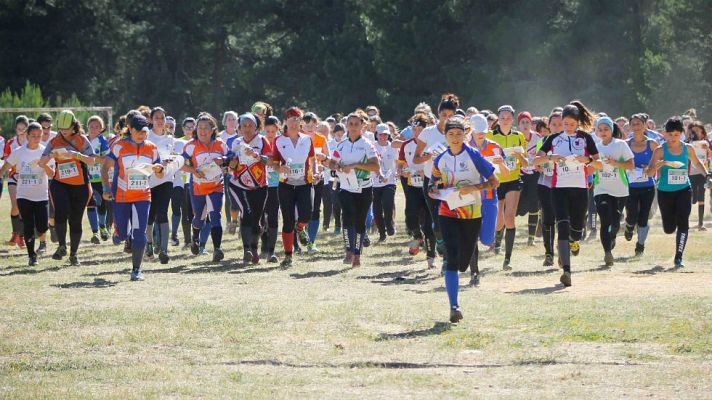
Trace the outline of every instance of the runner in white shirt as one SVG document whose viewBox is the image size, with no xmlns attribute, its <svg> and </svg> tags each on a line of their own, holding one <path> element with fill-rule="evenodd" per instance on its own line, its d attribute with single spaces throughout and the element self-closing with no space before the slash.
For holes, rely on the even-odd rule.
<svg viewBox="0 0 712 400">
<path fill-rule="evenodd" d="M 705 187 L 707 183 L 707 178 L 709 174 L 709 160 L 712 153 L 704 125 L 698 121 L 693 121 L 688 127 L 691 136 L 688 139 L 694 150 L 697 157 L 705 168 L 701 170 L 697 168 L 694 164 L 690 165 L 689 177 L 691 185 L 692 195 L 692 204 L 697 203 L 698 207 L 698 231 L 705 231 L 704 221 L 705 205 Z"/>
<path fill-rule="evenodd" d="M 360 259 L 366 232 L 366 218 L 373 199 L 373 184 L 370 173 L 380 170 L 377 153 L 372 143 L 368 142 L 362 135 L 362 128 L 366 122 L 360 115 L 353 113 L 347 117 L 348 138 L 337 145 L 329 162 L 329 168 L 336 171 L 340 182 L 339 196 L 342 207 L 343 225 L 346 247 L 344 263 L 350 264 L 354 267 L 360 267 Z"/>
<path fill-rule="evenodd" d="M 177 235 L 179 226 L 182 226 L 184 245 L 189 246 L 191 242 L 191 226 L 192 214 L 188 194 L 185 189 L 186 184 L 189 174 L 184 171 L 180 170 L 174 174 L 172 183 L 171 204 L 171 244 L 177 247 L 180 243 Z M 174 146 L 172 152 L 173 155 L 182 155 L 186 143 L 193 138 L 193 132 L 195 128 L 195 122 L 193 118 L 186 118 L 182 123 L 183 138 L 174 138 Z"/>
<path fill-rule="evenodd" d="M 17 201 L 20 213 L 24 222 L 24 235 L 29 261 L 29 266 L 37 266 L 37 252 L 35 252 L 35 231 L 39 234 L 40 248 L 46 248 L 45 234 L 48 228 L 48 175 L 53 175 L 54 162 L 52 161 L 42 168 L 38 163 L 45 147 L 40 144 L 42 133 L 42 126 L 37 123 L 30 123 L 27 131 L 28 143 L 24 146 L 13 151 L 0 170 L 0 177 L 13 167 L 17 170 Z"/>
<path fill-rule="evenodd" d="M 530 165 L 525 167 L 521 168 L 520 175 L 522 182 L 522 188 L 517 208 L 517 216 L 521 216 L 528 215 L 528 238 L 527 245 L 530 246 L 534 245 L 534 240 L 539 219 L 539 211 L 538 186 L 539 172 L 532 166 Z M 536 155 L 537 149 L 537 145 L 541 137 L 532 127 L 532 115 L 527 111 L 519 113 L 517 118 L 519 130 L 524 136 L 526 140 L 525 154 L 530 164 Z"/>
<path fill-rule="evenodd" d="M 11 206 L 11 218 L 12 234 L 11 239 L 6 243 L 12 247 L 16 245 L 22 248 L 25 246 L 23 235 L 24 230 L 22 226 L 22 221 L 16 199 L 17 179 L 17 174 L 15 169 L 11 169 L 8 176 L 8 191 L 10 196 Z M 14 126 L 15 136 L 7 141 L 4 147 L 3 157 L 7 160 L 11 153 L 27 144 L 27 130 L 29 123 L 28 117 L 20 114 L 15 120 Z"/>
<path fill-rule="evenodd" d="M 341 205 L 338 194 L 340 185 L 338 178 L 338 176 L 335 171 L 329 170 L 332 176 L 331 191 L 332 213 L 334 220 L 334 234 L 338 235 L 342 233 Z M 346 130 L 345 125 L 341 123 L 336 123 L 332 132 L 332 138 L 327 142 L 331 153 L 328 157 L 333 157 L 333 152 L 338 144 L 342 141 L 346 139 Z"/>
<path fill-rule="evenodd" d="M 235 140 L 240 134 L 238 130 L 238 114 L 234 111 L 226 111 L 223 116 L 222 123 L 224 130 L 219 134 L 219 138 L 226 143 L 228 149 L 231 148 L 233 140 Z M 227 190 L 226 189 L 224 202 L 228 233 L 235 234 L 239 225 L 238 214 L 238 207 L 233 202 Z M 224 187 L 228 189 L 229 183 L 229 173 L 225 173 Z"/>
<path fill-rule="evenodd" d="M 612 119 L 605 117 L 596 120 L 596 133 L 600 140 L 597 146 L 601 160 L 590 165 L 597 170 L 594 179 L 594 198 L 596 209 L 601 221 L 600 238 L 604 251 L 604 261 L 607 266 L 612 266 L 614 261 L 612 250 L 615 246 L 616 236 L 619 230 L 622 213 L 626 203 L 626 199 L 629 193 L 629 185 L 626 171 L 633 170 L 635 166 L 633 153 L 627 143 L 621 139 L 622 133 Z"/>
<path fill-rule="evenodd" d="M 385 241 L 387 236 L 391 236 L 395 235 L 395 228 L 394 217 L 397 170 L 396 164 L 399 153 L 398 149 L 391 140 L 390 130 L 387 124 L 383 123 L 376 126 L 376 139 L 375 148 L 379 158 L 380 170 L 372 174 L 373 184 L 373 208 L 374 218 L 379 234 L 379 242 Z"/>
<path fill-rule="evenodd" d="M 100 244 L 99 235 L 99 231 L 101 234 L 101 239 L 105 241 L 108 240 L 109 236 L 106 226 L 107 207 L 106 206 L 107 201 L 103 200 L 103 187 L 101 179 L 101 168 L 105 157 L 109 151 L 108 142 L 103 135 L 105 128 L 104 122 L 101 117 L 94 115 L 89 118 L 87 122 L 88 133 L 87 136 L 94 151 L 97 156 L 94 163 L 88 165 L 88 171 L 92 189 L 92 196 L 87 207 L 87 215 L 92 231 L 91 243 L 96 244 Z"/>
<path fill-rule="evenodd" d="M 295 230 L 301 244 L 307 246 L 309 239 L 305 228 L 311 219 L 312 199 L 312 185 L 316 166 L 314 148 L 312 141 L 308 136 L 301 133 L 300 125 L 303 115 L 302 110 L 297 107 L 291 107 L 285 112 L 286 132 L 277 138 L 274 143 L 272 159 L 269 165 L 280 173 L 279 199 L 283 222 L 282 235 L 285 257 L 282 262 L 282 266 L 286 267 L 291 266 L 295 235 Z M 295 207 L 297 212 L 295 217 Z"/>
</svg>

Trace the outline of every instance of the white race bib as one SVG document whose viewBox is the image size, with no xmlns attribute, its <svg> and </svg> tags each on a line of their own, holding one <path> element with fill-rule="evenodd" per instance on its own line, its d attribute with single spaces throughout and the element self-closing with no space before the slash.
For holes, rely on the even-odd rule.
<svg viewBox="0 0 712 400">
<path fill-rule="evenodd" d="M 304 178 L 305 176 L 305 163 L 290 163 L 289 165 L 288 163 L 289 173 L 287 174 L 287 178 L 291 180 L 299 180 Z"/>
<path fill-rule="evenodd" d="M 630 183 L 643 183 L 648 182 L 649 178 L 645 172 L 644 171 L 642 167 L 637 167 L 633 170 L 629 171 L 627 171 L 628 178 Z"/>
<path fill-rule="evenodd" d="M 513 156 L 507 156 L 505 159 L 505 164 L 510 171 L 516 171 L 518 168 L 517 164 L 518 160 Z"/>
<path fill-rule="evenodd" d="M 410 186 L 417 187 L 422 187 L 424 183 L 423 176 L 422 176 L 418 174 L 414 174 L 410 176 Z"/>
<path fill-rule="evenodd" d="M 68 179 L 74 177 L 79 176 L 79 172 L 75 162 L 68 163 L 58 164 L 59 179 Z"/>
<path fill-rule="evenodd" d="M 128 190 L 140 190 L 142 191 L 148 189 L 148 176 L 138 173 L 129 173 L 127 179 L 127 184 Z"/>
<path fill-rule="evenodd" d="M 101 165 L 100 163 L 96 163 L 89 166 L 89 173 L 92 180 L 100 179 L 101 175 Z"/>
<path fill-rule="evenodd" d="M 19 175 L 20 179 L 20 184 L 24 186 L 38 186 L 40 185 L 39 174 L 21 174 Z"/>
<path fill-rule="evenodd" d="M 683 169 L 668 169 L 668 185 L 683 185 L 687 183 L 688 178 L 687 171 Z"/>
</svg>

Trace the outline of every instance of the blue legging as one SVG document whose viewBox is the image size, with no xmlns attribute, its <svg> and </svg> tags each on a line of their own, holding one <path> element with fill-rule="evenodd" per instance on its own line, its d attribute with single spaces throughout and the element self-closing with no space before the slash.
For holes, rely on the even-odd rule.
<svg viewBox="0 0 712 400">
<path fill-rule="evenodd" d="M 150 201 L 139 201 L 135 202 L 115 202 L 113 210 L 114 214 L 114 222 L 116 227 L 117 241 L 125 241 L 129 235 L 129 223 L 132 238 L 131 247 L 143 249 L 146 245 L 146 229 L 150 205 Z"/>
<path fill-rule="evenodd" d="M 483 199 L 481 207 L 482 223 L 480 234 L 480 241 L 483 245 L 490 246 L 494 241 L 495 237 L 496 223 L 498 212 L 498 198 L 492 199 Z"/>
<path fill-rule="evenodd" d="M 203 225 L 202 223 L 209 214 L 211 226 L 212 228 L 221 227 L 221 209 L 223 205 L 223 200 L 224 196 L 222 192 L 216 192 L 206 195 L 199 195 L 193 194 L 192 199 L 193 214 L 192 227 L 200 229 Z"/>
</svg>

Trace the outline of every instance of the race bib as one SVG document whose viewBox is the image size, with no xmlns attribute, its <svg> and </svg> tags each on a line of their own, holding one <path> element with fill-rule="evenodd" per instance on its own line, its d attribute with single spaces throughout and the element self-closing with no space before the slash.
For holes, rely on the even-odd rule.
<svg viewBox="0 0 712 400">
<path fill-rule="evenodd" d="M 599 177 L 602 183 L 603 182 L 614 182 L 619 180 L 618 174 L 616 170 L 615 169 L 611 171 L 609 171 L 603 170 L 599 171 Z"/>
<path fill-rule="evenodd" d="M 582 174 L 583 172 L 583 167 L 580 165 L 574 166 L 565 163 L 557 165 L 557 176 L 562 177 L 570 177 Z"/>
<path fill-rule="evenodd" d="M 40 185 L 39 174 L 21 174 L 19 175 L 20 179 L 20 184 L 24 186 L 38 186 Z"/>
<path fill-rule="evenodd" d="M 422 176 L 418 174 L 414 174 L 410 176 L 410 186 L 417 187 L 422 187 L 424 183 L 423 176 Z"/>
<path fill-rule="evenodd" d="M 634 183 L 643 183 L 648 182 L 649 178 L 642 168 L 641 167 L 637 167 L 633 170 L 629 171 L 627 171 L 629 182 Z"/>
<path fill-rule="evenodd" d="M 505 164 L 510 171 L 516 171 L 518 168 L 517 163 L 518 165 L 518 160 L 513 156 L 507 156 L 505 159 Z"/>
<path fill-rule="evenodd" d="M 552 167 L 551 163 L 547 162 L 548 163 L 543 164 L 542 168 L 545 176 L 552 177 L 554 174 L 554 170 Z"/>
<path fill-rule="evenodd" d="M 101 164 L 97 163 L 93 164 L 89 167 L 89 173 L 91 177 L 92 180 L 100 179 L 101 175 Z"/>
<path fill-rule="evenodd" d="M 59 179 L 68 179 L 74 177 L 79 176 L 79 172 L 76 163 L 73 162 L 60 164 L 58 166 Z"/>
<path fill-rule="evenodd" d="M 289 165 L 288 163 L 289 172 L 287 176 L 287 178 L 293 180 L 297 180 L 304 179 L 305 175 L 305 164 L 303 163 L 290 163 Z"/>
<path fill-rule="evenodd" d="M 148 189 L 148 176 L 141 174 L 129 174 L 127 180 L 127 184 L 128 190 L 138 190 L 142 191 Z"/>
<path fill-rule="evenodd" d="M 688 178 L 687 171 L 683 169 L 668 169 L 668 185 L 683 185 L 687 183 Z"/>
</svg>

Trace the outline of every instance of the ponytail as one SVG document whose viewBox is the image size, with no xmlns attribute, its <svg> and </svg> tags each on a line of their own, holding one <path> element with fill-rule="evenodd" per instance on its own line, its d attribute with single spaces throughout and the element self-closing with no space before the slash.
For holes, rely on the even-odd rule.
<svg viewBox="0 0 712 400">
<path fill-rule="evenodd" d="M 587 132 L 589 132 L 591 129 L 595 120 L 595 117 L 591 111 L 579 100 L 574 100 L 564 107 L 562 113 L 562 118 L 566 118 L 569 117 L 575 119 L 579 124 L 581 129 Z"/>
</svg>

